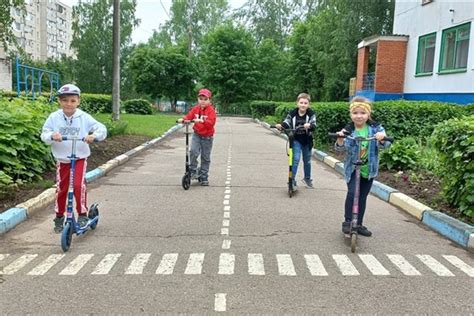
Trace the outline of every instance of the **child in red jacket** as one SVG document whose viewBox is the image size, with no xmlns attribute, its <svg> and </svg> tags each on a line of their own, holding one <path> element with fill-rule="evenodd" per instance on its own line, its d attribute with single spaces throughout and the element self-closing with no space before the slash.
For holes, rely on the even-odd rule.
<svg viewBox="0 0 474 316">
<path fill-rule="evenodd" d="M 192 177 L 198 177 L 203 186 L 209 186 L 208 176 L 211 159 L 211 153 L 213 141 L 214 130 L 214 126 L 216 122 L 216 112 L 210 101 L 212 96 L 211 90 L 205 89 L 201 89 L 198 93 L 198 104 L 193 107 L 186 116 L 185 116 L 177 121 L 180 122 L 193 120 L 194 124 L 193 128 L 194 132 L 192 138 L 190 154 L 190 169 Z M 201 163 L 200 168 L 197 167 L 199 154 L 201 157 Z"/>
</svg>

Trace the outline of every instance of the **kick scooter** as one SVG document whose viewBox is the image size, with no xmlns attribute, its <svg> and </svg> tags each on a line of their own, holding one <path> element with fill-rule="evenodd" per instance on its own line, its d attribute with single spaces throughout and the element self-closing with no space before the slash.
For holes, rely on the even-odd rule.
<svg viewBox="0 0 474 316">
<path fill-rule="evenodd" d="M 354 198 L 352 208 L 352 219 L 350 223 L 350 233 L 345 235 L 346 238 L 350 238 L 351 242 L 351 252 L 355 253 L 357 244 L 358 232 L 358 223 L 359 208 L 360 186 L 360 168 L 368 161 L 363 161 L 361 158 L 361 143 L 365 141 L 373 141 L 377 139 L 374 136 L 370 137 L 365 137 L 359 136 L 353 137 L 350 132 L 345 132 L 345 136 L 341 136 L 336 133 L 328 133 L 328 136 L 336 138 L 346 138 L 356 142 L 357 150 L 358 153 L 356 162 L 354 162 L 355 168 L 355 187 Z M 393 142 L 393 138 L 385 136 L 384 141 Z"/>
<path fill-rule="evenodd" d="M 185 169 L 185 173 L 183 177 L 182 178 L 182 186 L 184 190 L 188 190 L 190 188 L 191 182 L 192 179 L 197 180 L 200 182 L 200 179 L 198 175 L 194 176 L 191 174 L 190 165 L 190 156 L 189 139 L 189 135 L 193 133 L 189 131 L 189 125 L 195 121 L 191 120 L 185 120 L 181 122 L 176 122 L 185 125 L 186 131 L 185 129 L 186 141 L 186 152 Z"/>
<path fill-rule="evenodd" d="M 71 154 L 69 157 L 71 165 L 69 179 L 69 185 L 67 197 L 67 216 L 65 225 L 61 235 L 61 247 L 64 252 L 68 251 L 72 242 L 72 236 L 74 232 L 77 235 L 81 235 L 92 229 L 93 231 L 96 227 L 99 220 L 99 212 L 97 203 L 92 204 L 89 209 L 87 216 L 89 219 L 85 226 L 81 227 L 75 218 L 73 209 L 74 189 L 74 179 L 76 163 L 77 159 L 76 154 L 76 145 L 77 141 L 84 141 L 84 138 L 62 136 L 63 141 L 72 141 L 72 149 Z"/>
<path fill-rule="evenodd" d="M 293 147 L 294 137 L 297 130 L 303 129 L 303 126 L 298 126 L 294 129 L 287 129 L 282 126 L 281 132 L 282 130 L 287 136 L 287 153 L 289 166 L 288 177 L 288 194 L 290 198 L 294 195 L 296 191 L 295 186 L 293 180 L 293 176 L 292 172 L 293 166 Z M 276 126 L 271 124 L 270 128 L 276 128 Z"/>
</svg>

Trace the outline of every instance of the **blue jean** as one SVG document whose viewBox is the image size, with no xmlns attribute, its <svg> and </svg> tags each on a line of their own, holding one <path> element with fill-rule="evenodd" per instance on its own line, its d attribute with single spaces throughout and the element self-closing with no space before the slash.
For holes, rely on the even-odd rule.
<svg viewBox="0 0 474 316">
<path fill-rule="evenodd" d="M 304 178 L 309 180 L 311 177 L 311 162 L 312 144 L 307 144 L 303 145 L 294 139 L 293 144 L 293 164 L 292 169 L 293 179 L 295 179 L 300 159 L 302 153 L 303 158 L 303 162 Z"/>
<path fill-rule="evenodd" d="M 211 160 L 211 153 L 213 142 L 213 137 L 204 137 L 193 133 L 190 152 L 190 169 L 191 173 L 199 172 L 199 177 L 204 181 L 208 181 L 208 176 Z M 201 163 L 198 169 L 198 159 L 199 155 L 201 159 Z"/>
<path fill-rule="evenodd" d="M 370 192 L 372 184 L 374 179 L 369 179 L 361 177 L 360 180 L 359 208 L 358 221 L 358 225 L 362 225 L 366 207 L 366 203 L 368 195 Z M 351 175 L 350 183 L 347 183 L 348 189 L 345 202 L 345 221 L 349 223 L 352 219 L 352 208 L 354 200 L 355 192 L 355 184 L 356 180 L 355 171 Z"/>
</svg>

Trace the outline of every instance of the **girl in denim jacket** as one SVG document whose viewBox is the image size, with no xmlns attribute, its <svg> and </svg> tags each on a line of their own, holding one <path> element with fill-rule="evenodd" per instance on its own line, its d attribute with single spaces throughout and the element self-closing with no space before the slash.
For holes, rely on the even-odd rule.
<svg viewBox="0 0 474 316">
<path fill-rule="evenodd" d="M 366 206 L 366 201 L 374 179 L 378 175 L 379 161 L 379 148 L 387 148 L 392 144 L 388 141 L 384 141 L 385 134 L 385 130 L 382 126 L 371 119 L 371 104 L 368 99 L 361 97 L 354 97 L 350 106 L 350 115 L 352 122 L 338 133 L 341 137 L 346 132 L 350 132 L 353 137 L 357 136 L 370 137 L 374 136 L 378 141 L 369 141 L 361 143 L 361 160 L 365 162 L 361 167 L 358 226 L 358 234 L 369 237 L 373 234 L 366 227 L 362 225 Z M 348 188 L 348 191 L 345 202 L 345 219 L 342 225 L 342 229 L 343 233 L 348 234 L 350 229 L 350 223 L 352 219 L 352 205 L 354 200 L 355 186 L 355 161 L 357 161 L 358 149 L 355 141 L 348 139 L 338 138 L 335 145 L 336 151 L 345 151 L 347 152 L 344 164 L 344 173 Z"/>
</svg>

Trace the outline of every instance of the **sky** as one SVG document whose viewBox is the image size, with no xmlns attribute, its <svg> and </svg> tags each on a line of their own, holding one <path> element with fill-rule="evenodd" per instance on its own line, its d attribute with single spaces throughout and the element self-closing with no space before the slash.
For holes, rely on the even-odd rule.
<svg viewBox="0 0 474 316">
<path fill-rule="evenodd" d="M 137 0 L 137 6 L 135 16 L 142 21 L 139 26 L 132 33 L 132 43 L 146 42 L 153 33 L 153 29 L 158 29 L 159 25 L 164 23 L 168 18 L 169 11 L 172 1 L 173 0 Z M 238 8 L 244 4 L 247 0 L 228 0 L 231 9 Z M 77 4 L 79 0 L 59 0 L 63 3 L 70 6 Z"/>
</svg>

